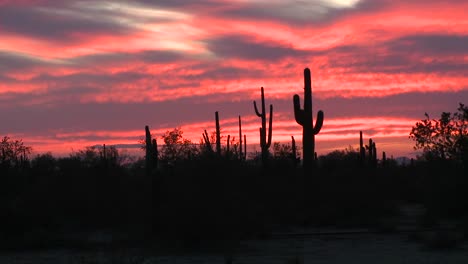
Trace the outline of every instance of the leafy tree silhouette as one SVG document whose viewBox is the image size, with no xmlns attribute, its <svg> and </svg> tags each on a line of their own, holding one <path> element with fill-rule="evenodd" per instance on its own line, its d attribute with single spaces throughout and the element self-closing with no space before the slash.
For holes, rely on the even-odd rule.
<svg viewBox="0 0 468 264">
<path fill-rule="evenodd" d="M 460 103 L 456 113 L 444 112 L 442 113 L 440 119 L 430 119 L 429 115 L 425 113 L 426 118 L 418 122 L 413 126 L 409 137 L 415 141 L 414 149 L 423 149 L 424 158 L 430 160 L 434 159 L 462 161 L 467 168 L 468 144 L 468 107 L 461 103 Z"/>
<path fill-rule="evenodd" d="M 173 128 L 175 129 L 166 131 L 162 137 L 164 144 L 161 150 L 161 159 L 169 164 L 176 162 L 177 160 L 192 159 L 199 154 L 199 150 L 196 145 L 189 140 L 183 138 L 183 132 L 181 128 Z"/>
<path fill-rule="evenodd" d="M 31 153 L 32 149 L 30 146 L 26 146 L 22 140 L 23 139 L 14 140 L 7 136 L 4 136 L 0 143 L 0 165 L 3 166 L 10 167 L 19 166 L 21 163 L 26 161 L 28 157 Z"/>
</svg>

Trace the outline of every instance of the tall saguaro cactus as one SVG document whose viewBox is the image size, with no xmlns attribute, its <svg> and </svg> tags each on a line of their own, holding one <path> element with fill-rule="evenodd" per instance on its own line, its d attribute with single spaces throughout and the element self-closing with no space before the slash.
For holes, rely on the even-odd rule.
<svg viewBox="0 0 468 264">
<path fill-rule="evenodd" d="M 294 113 L 296 122 L 303 127 L 303 165 L 305 174 L 310 174 L 314 163 L 315 143 L 315 137 L 320 131 L 322 127 L 323 123 L 324 115 L 323 111 L 319 110 L 317 116 L 315 127 L 313 123 L 312 104 L 312 97 L 311 76 L 310 69 L 306 68 L 304 71 L 304 107 L 302 110 L 300 104 L 300 99 L 299 95 L 295 94 L 293 98 L 294 108 Z"/>
<path fill-rule="evenodd" d="M 257 116 L 261 118 L 262 126 L 259 130 L 260 132 L 260 142 L 262 153 L 262 163 L 265 165 L 267 161 L 269 152 L 269 149 L 271 145 L 272 133 L 272 121 L 273 111 L 273 107 L 270 103 L 270 109 L 269 124 L 268 135 L 267 137 L 266 119 L 265 104 L 264 93 L 264 89 L 265 88 L 261 87 L 261 113 L 258 109 L 255 101 L 253 101 L 255 111 L 257 115 Z"/>
</svg>

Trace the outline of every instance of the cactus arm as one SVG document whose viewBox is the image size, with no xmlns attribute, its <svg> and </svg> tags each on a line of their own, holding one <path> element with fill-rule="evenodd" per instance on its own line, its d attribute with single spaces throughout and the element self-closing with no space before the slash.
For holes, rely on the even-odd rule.
<svg viewBox="0 0 468 264">
<path fill-rule="evenodd" d="M 262 117 L 263 115 L 259 112 L 257 108 L 256 103 L 257 102 L 253 101 L 255 111 L 257 116 Z"/>
<path fill-rule="evenodd" d="M 269 125 L 269 129 L 268 140 L 266 144 L 266 148 L 270 148 L 272 139 L 272 123 L 273 111 L 273 107 L 270 103 L 270 108 Z"/>
<path fill-rule="evenodd" d="M 265 108 L 264 93 L 264 89 L 265 88 L 261 87 L 261 97 L 262 109 L 261 113 L 260 111 L 258 111 L 257 105 L 256 107 L 256 103 L 254 100 L 254 108 L 256 113 L 258 117 L 265 118 Z"/>
<path fill-rule="evenodd" d="M 209 138 L 208 134 L 206 130 L 204 130 L 204 133 L 202 133 L 203 138 L 206 144 L 211 144 L 209 140 Z"/>
<path fill-rule="evenodd" d="M 204 130 L 204 133 L 202 135 L 204 139 L 205 143 L 205 145 L 207 149 L 209 152 L 213 152 L 213 149 L 210 141 L 209 136 L 206 130 Z"/>
<path fill-rule="evenodd" d="M 294 110 L 294 114 L 296 122 L 300 125 L 303 126 L 304 122 L 304 110 L 301 109 L 300 103 L 300 99 L 299 95 L 295 94 L 293 98 Z"/>
<path fill-rule="evenodd" d="M 320 131 L 322 127 L 324 118 L 324 114 L 323 111 L 319 110 L 317 114 L 317 119 L 314 127 L 313 130 L 314 135 L 317 135 Z"/>
</svg>

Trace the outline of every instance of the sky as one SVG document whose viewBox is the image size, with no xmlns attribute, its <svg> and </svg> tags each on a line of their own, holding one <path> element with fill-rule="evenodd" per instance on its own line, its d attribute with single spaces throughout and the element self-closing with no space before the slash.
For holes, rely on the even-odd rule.
<svg viewBox="0 0 468 264">
<path fill-rule="evenodd" d="M 363 131 L 365 141 L 372 137 L 379 151 L 386 151 L 387 156 L 415 156 L 414 143 L 408 137 L 412 126 L 427 113 L 436 119 L 443 112 L 455 112 L 460 102 L 468 105 L 468 1 L 412 0 L 177 0 L 90 1 L 84 0 L 0 0 L 0 135 L 22 140 L 37 153 L 50 152 L 55 155 L 67 155 L 86 146 L 106 144 L 129 148 L 137 147 L 147 124 L 158 139 L 166 131 L 181 127 L 185 137 L 198 144 L 204 130 L 215 131 L 214 112 L 219 112 L 223 137 L 238 135 L 237 119 L 240 114 L 250 150 L 259 150 L 259 127 L 262 121 L 254 113 L 253 100 L 260 104 L 260 87 L 264 87 L 266 106 L 273 105 L 273 142 L 289 143 L 292 135 L 300 145 L 303 128 L 294 121 L 293 96 L 299 94 L 303 106 L 303 71 L 307 66 L 312 71 L 313 115 L 322 109 L 325 117 L 322 129 L 316 137 L 316 150 L 319 155 L 359 145 L 359 131 Z"/>
</svg>

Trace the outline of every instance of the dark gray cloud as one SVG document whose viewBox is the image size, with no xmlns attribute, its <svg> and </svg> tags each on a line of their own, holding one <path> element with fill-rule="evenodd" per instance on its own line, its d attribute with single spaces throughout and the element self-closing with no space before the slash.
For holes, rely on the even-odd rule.
<svg viewBox="0 0 468 264">
<path fill-rule="evenodd" d="M 464 102 L 468 103 L 468 85 L 464 89 L 458 92 L 430 92 L 422 93 L 416 92 L 404 93 L 383 97 L 375 97 L 373 98 L 365 97 L 343 98 L 337 97 L 325 99 L 314 99 L 314 110 L 322 109 L 327 116 L 340 117 L 367 116 L 388 116 L 423 119 L 425 111 L 435 117 L 440 116 L 441 111 L 455 111 L 459 102 Z"/>
<path fill-rule="evenodd" d="M 209 50 L 215 53 L 218 57 L 225 58 L 239 58 L 253 60 L 268 60 L 272 61 L 293 56 L 299 56 L 305 54 L 304 52 L 293 49 L 295 48 L 269 44 L 271 43 L 257 43 L 248 39 L 248 37 L 240 35 L 236 35 L 234 36 L 226 36 L 207 41 Z"/>
<path fill-rule="evenodd" d="M 148 6 L 158 7 L 175 8 L 182 8 L 198 6 L 203 7 L 212 7 L 214 6 L 227 5 L 221 1 L 217 0 L 156 0 L 158 1 L 150 0 L 136 0 L 134 1 Z"/>
<path fill-rule="evenodd" d="M 313 0 L 311 1 L 280 1 L 270 2 L 264 1 L 263 3 L 247 2 L 235 6 L 231 6 L 231 8 L 222 10 L 220 15 L 235 18 L 261 20 L 274 20 L 289 24 L 300 26 L 311 25 L 322 25 L 329 24 L 339 19 L 355 14 L 370 13 L 387 8 L 393 2 L 386 0 L 364 0 L 357 2 L 354 6 L 350 7 L 334 5 L 328 1 Z"/>
<path fill-rule="evenodd" d="M 25 70 L 38 66 L 44 66 L 48 64 L 44 62 L 25 55 L 2 51 L 0 49 L 0 71 L 3 72 L 7 72 L 11 70 Z"/>
<path fill-rule="evenodd" d="M 354 6 L 348 7 L 341 5 L 337 5 L 336 1 L 316 0 L 310 0 L 308 1 L 265 1 L 261 2 L 247 1 L 241 4 L 231 5 L 230 8 L 222 9 L 219 15 L 236 19 L 265 20 L 281 21 L 283 23 L 299 26 L 316 25 L 325 25 L 333 23 L 338 20 L 357 15 L 364 15 L 384 11 L 403 4 L 421 4 L 429 6 L 434 3 L 437 4 L 441 1 L 433 0 L 417 0 L 408 2 L 404 0 L 365 0 L 357 1 Z M 448 0 L 443 3 L 453 5 L 460 4 L 460 0 Z"/>
<path fill-rule="evenodd" d="M 97 68 L 116 65 L 130 65 L 135 62 L 151 64 L 159 64 L 170 63 L 190 59 L 180 53 L 171 51 L 148 50 L 132 53 L 117 52 L 115 53 L 105 53 L 73 57 L 69 59 L 64 59 L 60 61 L 48 61 L 44 60 L 24 54 L 20 54 L 2 51 L 0 49 L 0 78 L 8 78 L 1 75 L 13 71 L 27 71 L 36 68 L 40 68 L 41 74 L 28 81 L 65 81 L 67 80 L 75 82 L 85 81 L 89 83 L 95 81 L 99 83 L 106 80 L 115 83 L 116 80 L 121 81 L 132 81 L 136 79 L 150 76 L 136 72 L 127 72 L 115 74 L 99 73 L 92 74 L 84 73 L 73 74 L 62 76 L 51 75 L 55 71 L 53 70 L 67 68 L 82 69 Z M 11 82 L 17 81 L 9 77 L 6 81 Z"/>
<path fill-rule="evenodd" d="M 183 77 L 189 80 L 204 80 L 208 79 L 219 80 L 221 79 L 226 80 L 239 80 L 249 78 L 262 78 L 263 76 L 267 76 L 267 72 L 256 69 L 243 68 L 232 66 L 225 66 L 213 67 L 209 65 L 205 64 L 200 64 L 193 68 L 198 68 L 202 70 L 202 73 L 193 74 L 189 74 Z"/>
<path fill-rule="evenodd" d="M 84 36 L 97 34 L 120 35 L 126 35 L 139 30 L 136 24 L 142 24 L 150 22 L 160 21 L 164 22 L 174 20 L 174 17 L 163 16 L 159 15 L 155 12 L 153 14 L 143 13 L 134 9 L 151 7 L 150 5 L 142 6 L 134 6 L 138 2 L 130 1 L 83 1 L 72 0 L 70 1 L 42 1 L 26 6 L 10 4 L 5 5 L 0 8 L 0 23 L 2 31 L 15 34 L 30 36 L 41 39 L 51 40 L 56 42 L 65 43 L 74 41 Z M 151 11 L 157 11 L 159 5 L 155 5 Z M 126 8 L 131 5 L 133 9 Z"/>
<path fill-rule="evenodd" d="M 393 73 L 434 73 L 454 75 L 464 75 L 468 69 L 468 64 L 462 60 L 456 59 L 468 55 L 468 36 L 464 35 L 409 35 L 377 45 L 378 47 L 369 45 L 365 46 L 351 45 L 338 46 L 328 50 L 322 51 L 316 54 L 328 56 L 329 60 L 329 67 L 345 68 L 350 72 L 368 72 Z M 433 57 L 432 61 L 427 60 L 428 57 Z M 453 56 L 452 58 L 446 59 L 447 56 Z"/>
<path fill-rule="evenodd" d="M 76 57 L 68 60 L 71 64 L 79 66 L 105 65 L 112 64 L 120 64 L 124 63 L 127 64 L 131 62 L 143 62 L 153 64 L 174 62 L 188 59 L 188 56 L 178 52 L 167 50 L 146 50 L 133 53 L 118 52 L 112 53 L 103 53 Z"/>
<path fill-rule="evenodd" d="M 256 43 L 241 35 L 227 36 L 208 41 L 208 48 L 221 58 L 239 58 L 253 60 L 273 61 L 288 57 L 293 57 L 298 60 L 320 56 L 325 56 L 329 59 L 326 67 L 346 69 L 350 73 L 357 72 L 404 73 L 434 73 L 454 75 L 464 75 L 468 69 L 468 63 L 456 58 L 460 58 L 468 54 L 468 35 L 422 35 L 408 35 L 376 45 L 343 45 L 324 50 L 312 50 L 306 51 L 296 50 L 292 47 L 280 46 L 269 43 Z M 212 74 L 215 76 L 222 72 L 213 71 Z M 432 61 L 428 61 L 426 57 L 433 57 Z M 385 32 L 373 32 L 379 34 L 385 34 Z M 445 55 L 452 56 L 447 59 Z M 258 75 L 263 75 L 257 72 Z"/>
<path fill-rule="evenodd" d="M 36 76 L 28 81 L 35 83 L 42 83 L 44 82 L 55 83 L 55 86 L 62 86 L 64 90 L 68 90 L 67 87 L 71 85 L 75 86 L 78 85 L 88 85 L 94 87 L 98 87 L 102 86 L 107 87 L 119 84 L 126 83 L 134 83 L 140 80 L 152 78 L 152 75 L 131 71 L 133 72 L 122 72 L 107 74 L 109 73 L 77 73 L 66 75 L 58 76 L 47 74 L 43 74 Z"/>
<path fill-rule="evenodd" d="M 110 33 L 114 35 L 119 34 L 125 34 L 131 32 L 127 25 L 118 23 L 102 18 L 98 19 L 102 14 L 83 13 L 80 17 L 80 11 L 66 6 L 58 1 L 53 5 L 49 5 L 30 7 L 27 8 L 19 6 L 3 6 L 0 10 L 0 22 L 3 31 L 21 35 L 31 36 L 42 39 L 46 39 L 61 42 L 66 42 L 74 40 L 78 35 L 75 33 L 85 34 Z M 61 12 L 56 11 L 60 8 Z"/>
<path fill-rule="evenodd" d="M 422 35 L 413 35 L 405 36 L 401 38 L 391 41 L 388 44 L 391 50 L 395 52 L 403 52 L 406 54 L 410 54 L 414 52 L 419 53 L 431 55 L 447 55 L 468 54 L 468 35 L 446 35 L 438 34 L 426 35 L 420 34 Z"/>
</svg>

